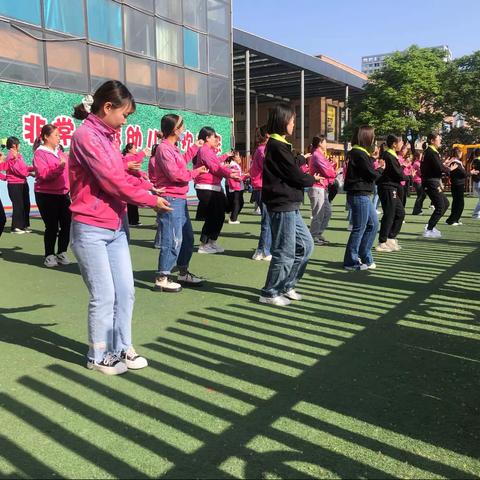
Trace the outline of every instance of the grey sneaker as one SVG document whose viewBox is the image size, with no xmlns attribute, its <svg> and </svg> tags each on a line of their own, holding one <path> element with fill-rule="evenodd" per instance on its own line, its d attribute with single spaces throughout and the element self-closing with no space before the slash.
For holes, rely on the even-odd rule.
<svg viewBox="0 0 480 480">
<path fill-rule="evenodd" d="M 63 265 L 65 266 L 70 264 L 71 263 L 65 251 L 64 253 L 61 253 L 56 256 L 57 262 L 59 265 Z"/>
<path fill-rule="evenodd" d="M 119 357 L 111 353 L 107 353 L 101 362 L 96 362 L 92 359 L 88 359 L 87 364 L 87 368 L 90 370 L 96 370 L 107 375 L 118 375 L 126 373 L 128 370 L 126 364 L 121 361 Z"/>
<path fill-rule="evenodd" d="M 46 257 L 44 261 L 44 265 L 48 268 L 51 268 L 58 267 L 59 263 L 58 265 L 57 257 L 54 255 L 50 255 Z"/>
</svg>

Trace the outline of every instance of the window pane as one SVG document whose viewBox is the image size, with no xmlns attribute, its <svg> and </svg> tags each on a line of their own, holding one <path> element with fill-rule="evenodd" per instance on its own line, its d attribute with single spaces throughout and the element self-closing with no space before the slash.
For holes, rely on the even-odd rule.
<svg viewBox="0 0 480 480">
<path fill-rule="evenodd" d="M 208 111 L 208 77 L 205 75 L 187 70 L 185 70 L 185 103 L 186 109 L 203 113 Z"/>
<path fill-rule="evenodd" d="M 140 8 L 149 12 L 153 12 L 154 10 L 154 0 L 124 0 L 124 3 L 130 5 Z"/>
<path fill-rule="evenodd" d="M 124 70 L 123 55 L 114 51 L 96 47 L 90 46 L 89 53 L 90 61 L 91 91 L 94 91 L 107 80 L 118 80 L 124 83 Z"/>
<path fill-rule="evenodd" d="M 127 85 L 134 97 L 136 101 L 153 104 L 156 103 L 155 70 L 155 64 L 151 61 L 133 57 L 126 56 L 126 81 Z"/>
<path fill-rule="evenodd" d="M 231 114 L 231 81 L 217 78 L 211 76 L 209 77 L 210 109 L 210 113 L 219 115 L 230 116 Z"/>
<path fill-rule="evenodd" d="M 158 102 L 161 107 L 171 107 L 184 108 L 185 104 L 185 99 L 184 70 L 180 68 L 164 64 L 157 64 L 157 78 L 158 98 Z"/>
<path fill-rule="evenodd" d="M 87 65 L 86 44 L 82 42 L 75 42 L 69 41 L 67 42 L 46 42 L 47 51 L 48 73 L 48 86 L 75 91 L 88 92 Z M 45 38 L 54 39 L 61 37 L 49 34 Z"/>
<path fill-rule="evenodd" d="M 0 38 L 2 39 L 0 43 L 0 78 L 22 82 L 45 85 L 43 53 L 43 42 L 38 41 L 11 27 L 8 23 L 0 22 Z M 41 33 L 37 31 L 29 30 L 34 35 L 41 38 Z"/>
<path fill-rule="evenodd" d="M 230 60 L 231 52 L 229 43 L 210 37 L 209 38 L 209 71 L 212 73 L 218 74 L 226 76 L 231 76 L 231 64 Z"/>
<path fill-rule="evenodd" d="M 49 29 L 71 34 L 77 36 L 85 36 L 85 22 L 83 0 L 44 0 L 44 5 L 45 27 Z"/>
<path fill-rule="evenodd" d="M 229 38 L 231 30 L 230 7 L 221 1 L 215 0 L 207 0 L 208 12 L 208 32 L 213 35 L 227 39 Z"/>
<path fill-rule="evenodd" d="M 182 4 L 181 0 L 156 0 L 156 13 L 161 16 L 170 19 L 179 23 L 182 23 Z"/>
<path fill-rule="evenodd" d="M 203 71 L 206 71 L 207 56 L 206 41 L 207 41 L 206 36 L 188 29 L 184 29 L 184 64 L 185 66 Z"/>
<path fill-rule="evenodd" d="M 183 0 L 183 20 L 185 24 L 196 28 L 202 31 L 206 32 L 207 28 L 206 7 L 206 0 Z"/>
<path fill-rule="evenodd" d="M 122 23 L 121 6 L 111 0 L 87 0 L 88 24 L 90 39 L 120 48 L 122 47 Z"/>
<path fill-rule="evenodd" d="M 183 63 L 182 34 L 182 27 L 162 20 L 157 19 L 157 28 L 156 32 L 157 42 L 157 58 L 160 60 L 180 65 Z"/>
<path fill-rule="evenodd" d="M 21 20 L 30 23 L 38 25 L 41 25 L 40 4 L 40 0 L 0 0 L 0 14 L 7 17 Z"/>
<path fill-rule="evenodd" d="M 148 56 L 154 56 L 154 18 L 148 15 L 127 7 L 124 8 L 125 17 L 125 49 Z"/>
</svg>

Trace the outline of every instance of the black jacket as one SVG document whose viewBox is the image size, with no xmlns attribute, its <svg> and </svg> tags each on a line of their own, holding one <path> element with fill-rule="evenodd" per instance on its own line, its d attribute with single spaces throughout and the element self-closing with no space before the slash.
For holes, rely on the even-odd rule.
<svg viewBox="0 0 480 480">
<path fill-rule="evenodd" d="M 374 160 L 365 152 L 356 148 L 352 148 L 348 154 L 348 163 L 344 185 L 344 189 L 347 193 L 355 195 L 368 195 L 372 193 L 374 188 L 374 184 L 379 175 L 379 174 L 374 167 Z"/>
<path fill-rule="evenodd" d="M 382 154 L 382 158 L 385 162 L 385 168 L 379 179 L 377 180 L 377 184 L 385 188 L 397 188 L 400 186 L 400 182 L 404 181 L 405 177 L 403 171 L 403 167 L 400 163 L 397 157 L 387 151 Z"/>
<path fill-rule="evenodd" d="M 304 195 L 304 188 L 311 187 L 315 182 L 314 177 L 308 174 L 303 173 L 299 166 L 307 161 L 300 155 L 295 158 L 290 144 L 271 138 L 270 138 L 267 144 L 263 172 L 262 201 L 266 204 L 268 211 L 281 212 L 293 211 L 299 209 L 303 201 Z"/>
<path fill-rule="evenodd" d="M 477 158 L 473 160 L 471 169 L 480 171 L 480 158 Z M 475 182 L 479 182 L 480 180 L 480 175 L 472 175 L 472 180 Z"/>
<path fill-rule="evenodd" d="M 441 179 L 442 175 L 446 173 L 449 173 L 449 169 L 443 165 L 443 163 L 439 153 L 435 151 L 429 146 L 425 151 L 423 159 L 421 163 L 421 174 L 422 182 L 427 182 L 431 180 L 437 180 Z"/>
<path fill-rule="evenodd" d="M 465 181 L 468 175 L 461 161 L 456 161 L 452 162 L 458 164 L 458 166 L 455 170 L 451 171 L 450 176 L 451 185 L 454 186 L 463 186 L 465 185 Z"/>
</svg>

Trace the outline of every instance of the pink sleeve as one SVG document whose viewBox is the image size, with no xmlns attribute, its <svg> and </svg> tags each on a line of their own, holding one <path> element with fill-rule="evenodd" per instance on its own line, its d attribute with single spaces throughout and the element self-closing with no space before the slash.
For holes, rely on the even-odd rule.
<svg viewBox="0 0 480 480">
<path fill-rule="evenodd" d="M 103 190 L 110 195 L 123 201 L 132 204 L 140 206 L 148 206 L 153 207 L 157 205 L 157 198 L 151 195 L 143 189 L 129 183 L 128 176 L 125 171 L 120 153 L 116 154 L 114 147 L 107 149 L 96 135 L 92 135 L 90 131 L 86 131 L 76 142 L 77 155 L 81 158 L 81 162 L 92 174 Z"/>
<path fill-rule="evenodd" d="M 23 177 L 26 178 L 28 177 L 31 170 L 27 166 L 24 161 L 22 156 L 19 154 L 18 158 L 15 161 L 12 157 L 12 161 L 10 163 L 10 169 L 11 173 L 19 177 Z"/>
<path fill-rule="evenodd" d="M 257 150 L 254 155 L 252 163 L 250 170 L 250 173 L 252 177 L 256 177 L 257 175 L 261 175 L 263 172 L 263 166 L 264 156 Z"/>
<path fill-rule="evenodd" d="M 62 175 L 64 172 L 66 164 L 60 165 L 60 164 L 54 167 L 48 165 L 48 161 L 46 160 L 44 152 L 37 150 L 35 153 L 33 160 L 34 169 L 36 173 L 36 178 L 43 180 L 52 180 Z"/>
<path fill-rule="evenodd" d="M 196 145 L 191 146 L 188 150 L 184 155 L 185 162 L 188 164 L 189 162 L 193 160 L 193 159 L 197 154 L 199 150 L 199 147 Z"/>
<path fill-rule="evenodd" d="M 201 150 L 201 159 L 212 175 L 219 177 L 229 178 L 232 173 L 230 169 L 222 166 L 221 163 L 223 156 L 218 158 L 213 150 L 207 147 Z M 229 155 L 226 155 L 225 159 L 228 158 Z"/>
<path fill-rule="evenodd" d="M 139 151 L 141 152 L 137 152 L 134 156 L 133 154 L 132 162 L 133 161 L 136 163 L 142 163 L 146 155 L 147 154 L 143 151 Z"/>
<path fill-rule="evenodd" d="M 321 175 L 326 178 L 334 178 L 336 177 L 336 173 L 333 167 L 330 162 L 326 159 L 321 159 L 319 163 L 319 167 Z"/>
<path fill-rule="evenodd" d="M 176 183 L 187 182 L 199 175 L 195 170 L 190 171 L 186 168 L 186 164 L 181 165 L 180 166 L 175 154 L 170 150 L 165 150 L 157 152 L 162 158 L 158 162 L 161 170 L 170 181 Z"/>
</svg>

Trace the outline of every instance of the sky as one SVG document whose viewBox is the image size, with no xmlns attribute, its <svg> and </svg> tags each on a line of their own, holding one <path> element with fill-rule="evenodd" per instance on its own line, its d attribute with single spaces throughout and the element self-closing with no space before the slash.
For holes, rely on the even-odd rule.
<svg viewBox="0 0 480 480">
<path fill-rule="evenodd" d="M 450 48 L 454 58 L 469 54 L 476 50 L 480 50 L 480 0 L 304 0 L 233 0 L 234 22 L 235 27 L 312 55 L 324 54 L 357 69 L 361 69 L 361 57 L 366 55 L 386 53 L 397 50 L 402 50 L 413 44 L 423 47 L 442 45 L 447 44 Z"/>
</svg>

